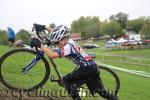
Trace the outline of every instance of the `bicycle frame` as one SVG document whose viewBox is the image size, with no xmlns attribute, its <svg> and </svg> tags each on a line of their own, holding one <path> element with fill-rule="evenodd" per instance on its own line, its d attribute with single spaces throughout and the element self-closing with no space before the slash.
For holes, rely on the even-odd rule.
<svg viewBox="0 0 150 100">
<path fill-rule="evenodd" d="M 44 52 L 41 50 L 37 48 L 34 49 L 38 52 L 37 53 L 33 60 L 27 65 L 23 68 L 22 69 L 22 73 L 25 74 L 31 69 L 35 66 L 33 65 L 37 65 L 35 64 L 44 56 Z M 52 73 L 50 76 L 51 81 L 54 82 L 58 82 L 61 78 L 62 80 L 62 73 L 61 75 L 60 71 L 52 58 L 49 58 L 50 61 L 54 69 L 55 70 L 58 77 L 58 79 L 54 79 Z"/>
</svg>

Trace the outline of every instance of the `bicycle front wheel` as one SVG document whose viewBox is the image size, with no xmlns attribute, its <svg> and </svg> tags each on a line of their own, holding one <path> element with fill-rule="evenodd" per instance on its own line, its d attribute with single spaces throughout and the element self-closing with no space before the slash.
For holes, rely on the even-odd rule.
<svg viewBox="0 0 150 100">
<path fill-rule="evenodd" d="M 0 77 L 1 81 L 4 85 L 10 89 L 17 91 L 23 90 L 25 91 L 29 90 L 33 90 L 43 86 L 49 78 L 50 72 L 50 68 L 48 63 L 46 59 L 43 57 L 34 65 L 32 69 L 31 69 L 25 74 L 22 73 L 22 68 L 31 62 L 34 58 L 36 54 L 36 52 L 32 50 L 21 48 L 23 49 L 15 49 L 10 51 L 3 55 L 0 59 Z"/>
</svg>

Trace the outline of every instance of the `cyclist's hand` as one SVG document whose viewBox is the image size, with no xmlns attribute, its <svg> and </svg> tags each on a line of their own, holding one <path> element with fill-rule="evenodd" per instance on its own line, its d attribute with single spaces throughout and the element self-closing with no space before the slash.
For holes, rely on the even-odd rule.
<svg viewBox="0 0 150 100">
<path fill-rule="evenodd" d="M 46 38 L 45 37 L 43 41 L 42 42 L 42 43 L 47 45 L 50 46 L 51 44 L 50 40 Z"/>
<path fill-rule="evenodd" d="M 33 24 L 36 31 L 36 32 L 40 32 L 45 30 L 46 28 L 46 26 L 44 25 L 42 25 L 34 23 L 35 24 Z"/>
<path fill-rule="evenodd" d="M 41 47 L 41 43 L 39 39 L 35 38 L 31 38 L 31 43 L 30 44 L 31 48 L 36 47 L 40 48 Z"/>
</svg>

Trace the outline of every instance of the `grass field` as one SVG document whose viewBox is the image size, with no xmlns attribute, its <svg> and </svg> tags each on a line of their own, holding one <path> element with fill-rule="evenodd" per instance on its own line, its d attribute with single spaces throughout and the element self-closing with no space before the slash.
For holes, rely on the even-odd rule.
<svg viewBox="0 0 150 100">
<path fill-rule="evenodd" d="M 94 59 L 98 62 L 104 63 L 110 65 L 127 69 L 142 71 L 149 73 L 150 73 L 150 49 L 129 50 L 118 50 L 106 51 L 104 48 L 103 42 L 95 42 L 100 45 L 100 48 L 89 50 L 85 50 L 88 52 L 95 52 L 96 54 L 96 59 Z M 121 83 L 121 88 L 118 95 L 120 100 L 149 100 L 150 96 L 149 90 L 150 88 L 150 78 L 148 78 L 136 75 L 130 74 L 125 72 L 119 71 L 116 70 L 115 72 L 117 73 L 120 79 Z M 74 65 L 66 60 L 64 61 L 61 59 L 56 59 L 56 63 L 60 66 L 59 68 L 63 75 L 67 74 L 72 69 Z M 49 81 L 48 81 L 44 86 L 43 88 L 49 90 L 61 90 L 64 89 L 57 84 Z M 9 50 L 11 48 L 4 46 L 0 46 L 0 56 Z M 83 97 L 83 100 L 103 100 L 102 98 L 95 96 L 97 97 Z M 40 76 L 41 72 L 34 73 L 30 75 L 35 77 Z M 66 97 L 64 97 L 59 100 L 70 100 L 70 98 Z M 55 77 L 56 74 L 51 66 L 51 70 Z M 19 61 L 23 61 L 26 60 L 22 58 L 22 60 L 20 57 Z M 108 76 L 106 74 L 105 78 L 109 80 Z M 1 88 L 5 88 L 4 87 L 1 83 L 0 86 Z M 14 77 L 17 77 L 16 73 L 15 75 L 14 73 Z M 110 84 L 112 83 L 108 83 L 108 85 Z M 84 43 L 83 41 L 82 44 Z M 15 63 L 14 65 L 16 65 Z M 13 68 L 13 65 L 12 66 Z"/>
</svg>

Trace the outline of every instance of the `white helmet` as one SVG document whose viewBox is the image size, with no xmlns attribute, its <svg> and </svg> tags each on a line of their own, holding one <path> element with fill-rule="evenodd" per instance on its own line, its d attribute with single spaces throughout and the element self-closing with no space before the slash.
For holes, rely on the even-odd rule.
<svg viewBox="0 0 150 100">
<path fill-rule="evenodd" d="M 63 37 L 70 35 L 70 31 L 69 28 L 65 27 L 67 26 L 61 25 L 56 27 L 52 30 L 52 31 L 49 38 L 50 42 L 53 43 L 60 41 Z"/>
</svg>

